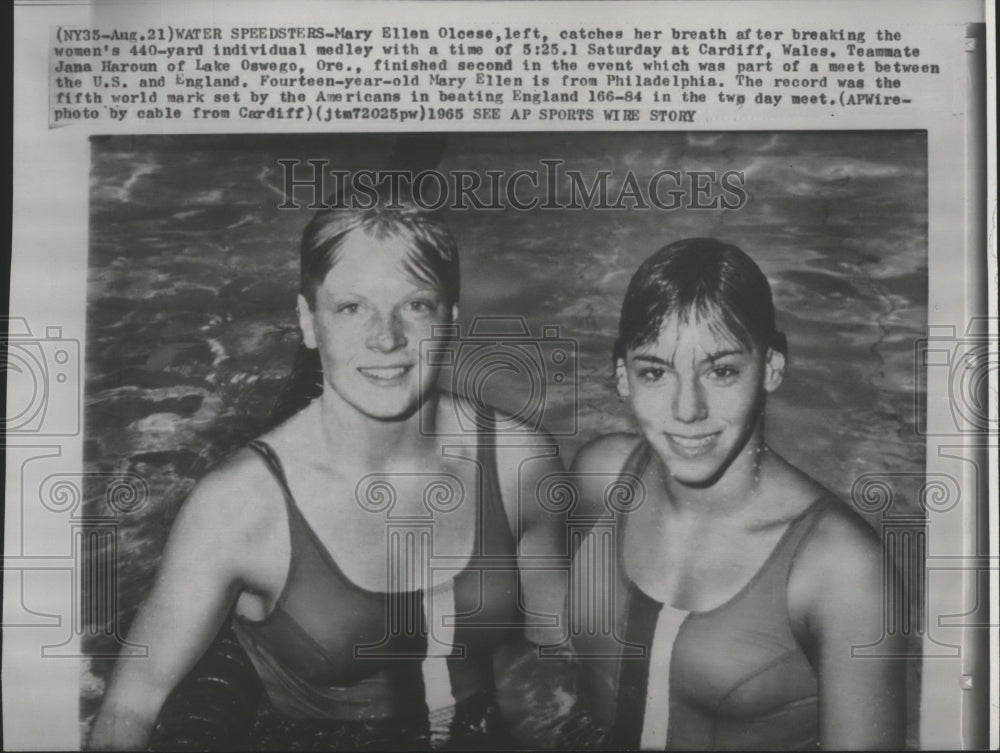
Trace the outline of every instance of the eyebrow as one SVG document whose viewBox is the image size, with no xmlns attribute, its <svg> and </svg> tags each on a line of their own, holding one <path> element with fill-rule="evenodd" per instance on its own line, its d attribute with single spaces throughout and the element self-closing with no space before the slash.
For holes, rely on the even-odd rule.
<svg viewBox="0 0 1000 753">
<path fill-rule="evenodd" d="M 651 354 L 639 354 L 632 356 L 631 360 L 667 366 L 668 367 L 673 367 L 673 361 L 661 358 Z M 738 356 L 747 353 L 744 349 L 734 349 L 724 350 L 709 354 L 707 358 L 702 360 L 713 362 L 729 356 Z"/>
<path fill-rule="evenodd" d="M 439 289 L 421 284 L 416 284 L 405 292 L 401 297 L 406 298 L 416 295 L 427 295 L 434 296 L 443 301 L 445 296 Z M 357 293 L 353 290 L 337 291 L 333 292 L 327 291 L 327 295 L 331 296 L 335 301 L 344 300 L 354 300 L 367 299 L 364 295 Z"/>
</svg>

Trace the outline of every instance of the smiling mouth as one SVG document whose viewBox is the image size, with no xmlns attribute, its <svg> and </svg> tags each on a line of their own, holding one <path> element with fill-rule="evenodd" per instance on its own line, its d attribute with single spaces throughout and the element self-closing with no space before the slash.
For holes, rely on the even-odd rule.
<svg viewBox="0 0 1000 753">
<path fill-rule="evenodd" d="M 714 444 L 719 435 L 719 431 L 712 433 L 693 436 L 689 436 L 667 433 L 665 435 L 672 446 L 682 454 L 688 456 L 695 456 L 703 453 L 709 450 Z"/>
<path fill-rule="evenodd" d="M 358 370 L 361 374 L 370 380 L 382 384 L 390 384 L 400 381 L 413 367 L 405 364 L 404 366 L 379 367 L 359 367 Z"/>
</svg>

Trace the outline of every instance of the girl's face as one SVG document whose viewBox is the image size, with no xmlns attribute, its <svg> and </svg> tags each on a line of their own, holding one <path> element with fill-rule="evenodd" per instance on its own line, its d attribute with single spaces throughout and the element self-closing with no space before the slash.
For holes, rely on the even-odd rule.
<svg viewBox="0 0 1000 753">
<path fill-rule="evenodd" d="M 643 434 L 663 460 L 668 471 L 674 479 L 686 485 L 704 487 L 712 484 L 722 477 L 745 448 L 757 446 L 749 440 L 760 433 L 764 395 L 781 385 L 785 357 L 775 350 L 749 350 L 711 319 L 698 318 L 693 312 L 686 322 L 681 322 L 676 315 L 665 318 L 656 341 L 628 351 L 625 359 L 618 361 L 616 371 L 618 392 L 629 400 Z"/>
<path fill-rule="evenodd" d="M 405 418 L 413 414 L 436 383 L 437 369 L 421 361 L 421 341 L 432 337 L 432 326 L 452 322 L 457 307 L 448 307 L 440 291 L 408 273 L 404 266 L 409 247 L 405 239 L 394 237 L 377 239 L 357 230 L 347 237 L 340 250 L 339 258 L 318 289 L 313 311 L 300 294 L 298 301 L 299 320 L 306 346 L 318 348 L 324 376 L 325 390 L 364 415 L 381 420 Z"/>
</svg>

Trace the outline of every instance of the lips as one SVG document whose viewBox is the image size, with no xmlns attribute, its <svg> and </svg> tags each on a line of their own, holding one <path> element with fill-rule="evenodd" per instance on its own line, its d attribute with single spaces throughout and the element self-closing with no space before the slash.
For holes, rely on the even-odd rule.
<svg viewBox="0 0 1000 753">
<path fill-rule="evenodd" d="M 397 365 L 395 366 L 373 367 L 359 367 L 358 370 L 361 374 L 374 383 L 382 385 L 389 385 L 401 382 L 413 367 L 409 365 Z"/>
<path fill-rule="evenodd" d="M 696 457 L 709 452 L 714 446 L 719 436 L 720 432 L 707 433 L 709 434 L 686 435 L 667 433 L 665 435 L 672 448 L 680 455 L 690 458 Z"/>
</svg>

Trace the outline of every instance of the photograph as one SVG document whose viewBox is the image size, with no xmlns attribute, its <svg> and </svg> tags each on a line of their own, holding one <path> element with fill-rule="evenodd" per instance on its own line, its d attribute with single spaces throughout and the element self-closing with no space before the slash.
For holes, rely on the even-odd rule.
<svg viewBox="0 0 1000 753">
<path fill-rule="evenodd" d="M 927 527 L 944 474 L 927 474 L 927 366 L 916 357 L 928 337 L 930 160 L 928 130 L 414 131 L 90 134 L 82 432 L 79 733 L 84 749 L 802 749 L 920 748 L 921 680 L 930 624 L 925 571 Z"/>
</svg>

